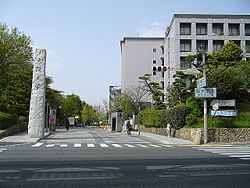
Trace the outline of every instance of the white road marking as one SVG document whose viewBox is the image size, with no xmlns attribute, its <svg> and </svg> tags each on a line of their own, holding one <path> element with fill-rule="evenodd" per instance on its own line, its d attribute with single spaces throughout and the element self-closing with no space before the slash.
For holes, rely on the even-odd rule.
<svg viewBox="0 0 250 188">
<path fill-rule="evenodd" d="M 55 144 L 50 144 L 46 145 L 46 147 L 50 148 L 55 146 Z"/>
<path fill-rule="evenodd" d="M 135 144 L 137 145 L 144 148 L 147 148 L 148 146 L 140 144 Z"/>
<path fill-rule="evenodd" d="M 104 148 L 110 147 L 106 144 L 100 144 L 101 147 L 106 147 Z"/>
<path fill-rule="evenodd" d="M 136 147 L 133 145 L 127 144 L 123 144 L 126 145 L 128 147 L 132 148 Z"/>
<path fill-rule="evenodd" d="M 172 148 L 173 146 L 162 144 L 161 145 L 161 146 L 169 148 Z"/>
<path fill-rule="evenodd" d="M 250 147 L 248 146 L 238 146 L 224 147 L 218 146 L 220 147 L 211 147 L 207 148 L 207 147 L 202 148 L 198 148 L 198 150 L 209 152 L 216 154 L 222 155 L 234 158 L 237 158 L 245 160 L 250 160 Z"/>
<path fill-rule="evenodd" d="M 122 146 L 118 144 L 112 144 L 114 147 L 121 148 Z"/>
<path fill-rule="evenodd" d="M 68 146 L 67 144 L 60 144 L 60 147 L 64 148 Z"/>
<path fill-rule="evenodd" d="M 31 146 L 34 147 L 39 147 L 44 144 L 42 143 L 37 143 Z"/>
<path fill-rule="evenodd" d="M 81 147 L 81 144 L 76 143 L 75 145 L 74 143 L 74 147 L 78 148 Z"/>
<path fill-rule="evenodd" d="M 228 156 L 233 157 L 236 158 L 234 157 L 245 158 L 249 158 L 250 156 L 250 155 L 239 155 L 236 153 L 234 155 L 230 155 Z"/>
<path fill-rule="evenodd" d="M 148 145 L 156 148 L 162 147 L 157 145 L 151 144 L 150 144 Z"/>
<path fill-rule="evenodd" d="M 0 148 L 0 152 L 5 151 L 8 149 L 2 148 Z"/>
<path fill-rule="evenodd" d="M 88 147 L 92 148 L 96 146 L 93 144 L 87 144 L 87 148 Z"/>
<path fill-rule="evenodd" d="M 250 160 L 250 158 L 240 158 L 238 159 L 246 160 Z"/>
</svg>

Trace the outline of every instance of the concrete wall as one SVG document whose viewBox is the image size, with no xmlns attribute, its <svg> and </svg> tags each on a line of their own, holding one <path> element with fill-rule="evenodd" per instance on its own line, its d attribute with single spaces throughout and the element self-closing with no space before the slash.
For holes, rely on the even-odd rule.
<svg viewBox="0 0 250 188">
<path fill-rule="evenodd" d="M 235 142 L 246 141 L 250 141 L 250 128 L 216 128 L 214 129 L 209 129 L 208 132 L 208 138 L 209 142 Z M 182 128 L 182 129 L 174 131 L 171 132 L 172 136 L 176 136 L 175 137 L 184 139 L 189 140 L 196 144 L 200 144 L 204 143 L 203 136 L 203 129 L 201 128 Z M 148 132 L 157 134 L 166 135 L 166 131 L 165 128 L 148 128 L 144 126 L 140 125 L 140 130 L 143 132 Z"/>
<path fill-rule="evenodd" d="M 8 136 L 14 135 L 19 133 L 27 131 L 28 127 L 28 125 L 25 121 L 24 123 L 21 123 L 17 125 L 15 125 L 5 130 L 0 130 L 0 138 L 2 138 Z"/>
</svg>

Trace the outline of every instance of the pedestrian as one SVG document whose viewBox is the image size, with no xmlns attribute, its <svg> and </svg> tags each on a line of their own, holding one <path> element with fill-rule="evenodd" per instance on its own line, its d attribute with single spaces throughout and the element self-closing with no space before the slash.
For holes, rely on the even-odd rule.
<svg viewBox="0 0 250 188">
<path fill-rule="evenodd" d="M 69 123 L 68 116 L 65 114 L 64 113 L 63 120 L 63 126 L 65 126 L 67 132 L 69 129 Z"/>
<path fill-rule="evenodd" d="M 168 123 L 166 128 L 167 130 L 167 136 L 170 137 L 171 133 L 171 127 L 170 123 Z"/>
</svg>

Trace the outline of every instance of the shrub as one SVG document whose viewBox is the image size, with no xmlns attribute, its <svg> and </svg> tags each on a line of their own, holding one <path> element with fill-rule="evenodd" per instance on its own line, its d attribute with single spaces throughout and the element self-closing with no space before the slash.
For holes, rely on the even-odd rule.
<svg viewBox="0 0 250 188">
<path fill-rule="evenodd" d="M 159 110 L 157 116 L 158 114 L 159 127 L 166 127 L 167 123 L 170 122 L 169 110 Z"/>
<path fill-rule="evenodd" d="M 185 106 L 176 106 L 170 109 L 169 110 L 169 118 L 171 126 L 173 129 L 177 130 L 185 126 L 186 124 L 186 120 L 187 114 L 188 116 L 191 110 L 189 107 Z"/>
<path fill-rule="evenodd" d="M 177 106 L 166 110 L 162 110 L 148 109 L 145 110 L 140 113 L 140 119 L 142 124 L 148 127 L 164 127 L 168 124 L 166 123 L 170 123 L 172 127 L 173 128 L 177 130 L 185 126 L 186 122 L 186 118 L 190 111 L 190 108 L 186 106 Z"/>
<path fill-rule="evenodd" d="M 186 106 L 192 109 L 190 114 L 186 117 L 186 121 L 187 125 L 192 125 L 198 123 L 198 118 L 201 117 L 202 117 L 203 113 L 201 107 L 203 105 L 199 103 L 202 103 L 198 100 L 192 97 L 191 97 L 189 98 L 188 98 L 186 102 Z"/>
<path fill-rule="evenodd" d="M 140 112 L 140 120 L 143 125 L 151 127 L 157 127 L 159 126 L 158 111 L 159 110 L 151 109 L 147 109 Z"/>
<path fill-rule="evenodd" d="M 10 114 L 4 113 L 5 112 L 0 112 L 0 129 L 5 129 L 16 123 L 16 119 Z"/>
</svg>

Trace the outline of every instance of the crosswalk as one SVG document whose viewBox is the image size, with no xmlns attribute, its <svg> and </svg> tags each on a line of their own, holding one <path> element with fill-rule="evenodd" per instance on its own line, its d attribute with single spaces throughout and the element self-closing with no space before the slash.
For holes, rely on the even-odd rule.
<svg viewBox="0 0 250 188">
<path fill-rule="evenodd" d="M 0 148 L 0 153 L 7 150 L 6 148 Z"/>
<path fill-rule="evenodd" d="M 51 144 L 39 142 L 33 145 L 32 144 L 32 148 L 54 148 L 52 147 L 66 148 L 70 147 L 77 148 L 84 148 L 82 147 L 89 148 L 170 148 L 174 146 L 163 144 L 149 144 L 151 143 L 145 144 L 120 144 L 112 143 L 114 144 L 100 143 L 83 143 L 65 144 Z"/>
<path fill-rule="evenodd" d="M 243 145 L 239 146 L 235 145 L 229 145 L 225 146 L 219 146 L 203 147 L 199 147 L 198 150 L 204 151 L 216 154 L 227 156 L 233 158 L 238 158 L 244 160 L 250 160 L 250 145 Z"/>
</svg>

